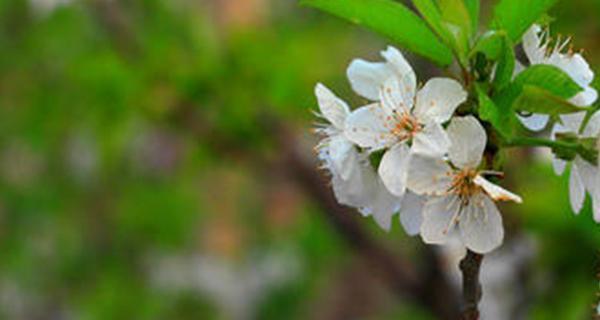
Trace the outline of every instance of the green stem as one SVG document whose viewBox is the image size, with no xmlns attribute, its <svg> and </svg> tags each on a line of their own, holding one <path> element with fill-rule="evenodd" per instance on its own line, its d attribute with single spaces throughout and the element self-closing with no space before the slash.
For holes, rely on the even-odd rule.
<svg viewBox="0 0 600 320">
<path fill-rule="evenodd" d="M 508 147 L 516 147 L 525 146 L 540 147 L 557 148 L 561 148 L 578 149 L 579 145 L 576 143 L 572 143 L 568 142 L 545 139 L 541 138 L 523 137 L 517 137 L 512 139 L 502 145 Z"/>
</svg>

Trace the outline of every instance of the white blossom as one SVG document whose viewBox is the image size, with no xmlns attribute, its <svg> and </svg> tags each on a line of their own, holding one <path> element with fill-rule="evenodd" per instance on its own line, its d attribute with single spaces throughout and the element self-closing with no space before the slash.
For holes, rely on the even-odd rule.
<svg viewBox="0 0 600 320">
<path fill-rule="evenodd" d="M 421 221 L 421 210 L 424 198 L 408 192 L 403 198 L 392 194 L 387 189 L 369 162 L 368 154 L 358 151 L 355 145 L 346 138 L 344 129 L 350 110 L 347 104 L 336 96 L 322 84 L 317 84 L 315 91 L 320 111 L 320 116 L 329 122 L 316 130 L 324 136 L 317 148 L 320 158 L 325 169 L 329 170 L 332 176 L 332 187 L 337 200 L 341 204 L 357 208 L 365 216 L 372 216 L 378 225 L 385 230 L 390 230 L 393 215 L 403 208 L 399 218 L 407 233 L 413 235 L 418 233 Z"/>
<path fill-rule="evenodd" d="M 447 130 L 451 143 L 448 155 L 451 165 L 442 159 L 416 155 L 411 163 L 407 181 L 408 188 L 418 194 L 431 196 L 423 208 L 423 220 L 420 231 L 421 236 L 426 243 L 443 244 L 447 242 L 450 236 L 455 235 L 459 237 L 466 247 L 477 253 L 487 253 L 499 246 L 503 242 L 504 233 L 501 216 L 494 202 L 510 200 L 521 203 L 520 197 L 490 182 L 482 176 L 487 172 L 479 170 L 487 140 L 485 131 L 473 116 L 453 118 Z"/>
<path fill-rule="evenodd" d="M 593 204 L 594 218 L 596 222 L 600 222 L 600 167 L 599 163 L 593 164 L 583 159 L 580 155 L 576 155 L 572 162 L 569 180 L 569 190 L 570 202 L 572 209 L 576 214 L 580 212 L 584 203 L 586 192 L 590 194 Z M 572 114 L 562 115 L 560 117 L 562 123 L 556 123 L 553 129 L 553 137 L 560 133 L 570 133 L 575 134 L 580 138 L 596 138 L 596 150 L 600 150 L 600 112 L 596 112 L 589 120 L 583 130 L 580 130 L 585 117 L 585 112 L 580 112 Z M 564 172 L 567 162 L 561 159 L 555 158 L 553 161 L 553 166 L 556 173 L 560 176 Z"/>
<path fill-rule="evenodd" d="M 369 99 L 379 101 L 354 110 L 347 119 L 346 137 L 357 145 L 370 151 L 386 149 L 378 169 L 379 174 L 384 184 L 393 195 L 402 196 L 406 189 L 406 171 L 412 154 L 417 153 L 439 158 L 447 152 L 450 142 L 441 124 L 448 121 L 458 106 L 465 101 L 467 94 L 457 81 L 446 78 L 432 78 L 418 91 L 415 74 L 400 52 L 396 48 L 389 47 L 381 54 L 387 59 L 386 63 L 375 63 L 358 60 L 353 61 L 348 70 L 350 81 L 355 91 Z"/>
<path fill-rule="evenodd" d="M 552 47 L 550 41 L 547 30 L 543 31 L 539 25 L 535 24 L 523 35 L 523 48 L 528 59 L 531 65 L 542 64 L 551 65 L 557 67 L 569 75 L 583 90 L 567 101 L 577 106 L 588 106 L 594 103 L 598 96 L 597 91 L 590 86 L 594 76 L 593 72 L 586 61 L 580 53 L 564 52 L 565 47 L 569 44 L 569 38 L 562 42 L 558 39 L 557 43 Z M 547 124 L 549 119 L 548 115 L 540 114 L 533 114 L 529 116 L 519 116 L 520 120 L 528 129 L 535 131 L 542 130 Z M 516 69 L 520 72 L 523 68 L 520 66 Z"/>
</svg>

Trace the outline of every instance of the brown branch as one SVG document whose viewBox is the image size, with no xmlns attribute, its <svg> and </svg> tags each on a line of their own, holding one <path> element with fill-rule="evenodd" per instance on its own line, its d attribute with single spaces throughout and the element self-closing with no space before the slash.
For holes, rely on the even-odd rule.
<svg viewBox="0 0 600 320">
<path fill-rule="evenodd" d="M 350 245 L 371 264 L 373 268 L 395 292 L 403 298 L 410 298 L 430 311 L 439 319 L 460 319 L 458 294 L 444 274 L 440 260 L 436 253 L 428 246 L 423 247 L 425 262 L 423 267 L 417 269 L 411 261 L 397 254 L 392 253 L 383 245 L 374 240 L 364 229 L 357 219 L 359 215 L 354 209 L 339 205 L 329 185 L 329 179 L 317 171 L 315 163 L 307 160 L 307 156 L 300 151 L 293 135 L 284 128 L 279 128 L 274 134 L 279 140 L 278 146 L 283 155 L 284 166 L 302 188 L 322 207 L 326 217 L 344 239 Z"/>
<path fill-rule="evenodd" d="M 464 307 L 462 319 L 467 320 L 479 320 L 479 312 L 478 305 L 482 295 L 482 290 L 479 278 L 481 264 L 483 259 L 483 255 L 474 252 L 470 250 L 467 250 L 467 254 L 461 261 L 459 266 L 463 277 L 463 291 Z"/>
</svg>

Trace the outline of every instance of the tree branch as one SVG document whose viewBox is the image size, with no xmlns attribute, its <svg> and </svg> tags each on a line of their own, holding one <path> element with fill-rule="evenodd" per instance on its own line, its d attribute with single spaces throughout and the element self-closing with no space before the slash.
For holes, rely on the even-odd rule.
<svg viewBox="0 0 600 320">
<path fill-rule="evenodd" d="M 482 296 L 482 290 L 479 278 L 481 264 L 483 259 L 483 255 L 474 252 L 468 249 L 465 256 L 461 261 L 459 266 L 463 277 L 463 295 L 464 303 L 462 319 L 465 320 L 479 320 L 479 312 L 478 305 Z"/>
</svg>

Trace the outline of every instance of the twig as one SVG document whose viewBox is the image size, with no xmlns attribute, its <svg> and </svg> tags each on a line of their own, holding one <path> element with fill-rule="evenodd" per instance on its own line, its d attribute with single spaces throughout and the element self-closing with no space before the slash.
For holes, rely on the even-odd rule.
<svg viewBox="0 0 600 320">
<path fill-rule="evenodd" d="M 470 250 L 467 250 L 467 255 L 460 261 L 460 268 L 463 278 L 463 292 L 464 306 L 462 319 L 467 320 L 479 320 L 479 312 L 478 305 L 482 295 L 482 291 L 481 284 L 479 280 L 480 269 L 483 258 L 483 255 L 474 252 Z"/>
</svg>

